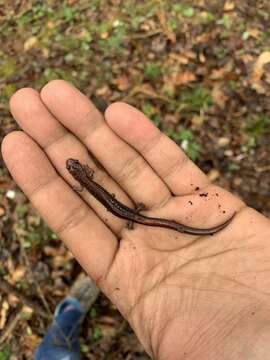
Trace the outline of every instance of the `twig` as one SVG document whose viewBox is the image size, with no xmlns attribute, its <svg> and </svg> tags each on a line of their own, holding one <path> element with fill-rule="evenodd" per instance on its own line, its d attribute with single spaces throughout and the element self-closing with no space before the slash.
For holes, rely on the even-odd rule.
<svg viewBox="0 0 270 360">
<path fill-rule="evenodd" d="M 131 39 L 142 39 L 154 36 L 159 34 L 163 32 L 162 31 L 161 29 L 156 29 L 158 30 L 154 30 L 150 32 L 146 33 L 135 34 L 130 36 Z"/>
<path fill-rule="evenodd" d="M 48 318 L 48 314 L 44 312 L 44 311 L 41 306 L 34 302 L 30 299 L 24 294 L 20 291 L 11 285 L 5 280 L 0 278 L 0 289 L 7 294 L 13 293 L 16 296 L 26 305 L 32 308 L 40 315 L 45 318 Z"/>
<path fill-rule="evenodd" d="M 159 99 L 165 102 L 172 103 L 175 101 L 173 100 L 172 100 L 167 97 L 160 94 L 159 94 L 143 85 L 138 85 L 134 87 L 130 92 L 123 100 L 123 101 L 127 101 L 135 95 L 139 93 L 145 95 L 154 99 Z"/>
<path fill-rule="evenodd" d="M 256 170 L 261 173 L 261 172 L 265 172 L 270 171 L 270 165 L 267 165 L 263 167 L 258 167 Z"/>
<path fill-rule="evenodd" d="M 20 319 L 20 313 L 22 309 L 22 303 L 18 308 L 15 314 L 13 314 L 7 325 L 4 330 L 1 336 L 0 337 L 0 345 L 6 342 L 8 338 L 9 338 L 13 331 L 16 327 Z"/>
</svg>

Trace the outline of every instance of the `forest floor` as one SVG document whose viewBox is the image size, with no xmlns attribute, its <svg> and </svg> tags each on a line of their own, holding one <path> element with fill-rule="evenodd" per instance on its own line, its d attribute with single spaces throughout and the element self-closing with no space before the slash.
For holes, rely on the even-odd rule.
<svg viewBox="0 0 270 360">
<path fill-rule="evenodd" d="M 235 193 L 250 205 L 270 218 L 270 0 L 181 0 L 144 1 L 128 0 L 74 0 L 52 1 L 0 0 L 0 139 L 17 127 L 9 111 L 8 99 L 18 89 L 25 86 L 40 89 L 50 80 L 60 78 L 70 81 L 90 98 L 99 97 L 109 102 L 125 101 L 139 108 L 164 132 L 183 148 L 211 180 Z M 66 295 L 75 278 L 82 272 L 81 268 L 58 238 L 45 224 L 9 175 L 4 163 L 0 157 L 0 360 L 32 359 L 33 352 L 45 332 L 56 304 Z M 133 333 L 114 306 L 102 294 L 84 321 L 81 345 L 84 359 L 148 359 Z"/>
</svg>

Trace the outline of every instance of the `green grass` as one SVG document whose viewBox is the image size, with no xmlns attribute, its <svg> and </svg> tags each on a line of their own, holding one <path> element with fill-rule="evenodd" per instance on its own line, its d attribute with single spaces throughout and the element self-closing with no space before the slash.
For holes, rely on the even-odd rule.
<svg viewBox="0 0 270 360">
<path fill-rule="evenodd" d="M 210 90 L 207 89 L 200 85 L 196 87 L 182 91 L 180 100 L 183 105 L 187 108 L 195 112 L 197 112 L 201 110 L 206 109 L 213 103 L 211 95 Z"/>
<path fill-rule="evenodd" d="M 93 329 L 93 336 L 94 340 L 100 340 L 102 337 L 103 336 L 102 333 L 101 329 L 97 326 L 96 325 Z"/>
<path fill-rule="evenodd" d="M 256 139 L 262 135 L 265 134 L 269 134 L 270 132 L 270 117 L 264 114 L 261 114 L 260 116 L 254 117 L 248 119 L 246 124 L 245 126 L 245 130 L 248 134 L 252 136 Z"/>
<path fill-rule="evenodd" d="M 149 101 L 145 101 L 142 106 L 141 110 L 158 128 L 161 124 L 161 116 L 159 112 L 157 112 L 157 110 Z"/>
<path fill-rule="evenodd" d="M 11 353 L 10 348 L 7 346 L 4 347 L 4 348 L 0 350 L 0 360 L 8 360 L 10 359 Z"/>
<path fill-rule="evenodd" d="M 173 140 L 182 147 L 182 148 L 186 153 L 194 162 L 198 159 L 200 151 L 200 145 L 197 143 L 191 130 L 187 129 L 185 129 L 178 133 L 174 131 L 170 130 L 166 130 L 165 133 Z"/>
</svg>

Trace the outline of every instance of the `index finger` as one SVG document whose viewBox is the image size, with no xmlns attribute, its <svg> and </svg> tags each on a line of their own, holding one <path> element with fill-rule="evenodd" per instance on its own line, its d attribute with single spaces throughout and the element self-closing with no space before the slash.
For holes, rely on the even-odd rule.
<svg viewBox="0 0 270 360">
<path fill-rule="evenodd" d="M 114 257 L 118 250 L 118 241 L 114 235 L 98 216 L 94 212 L 71 188 L 57 172 L 53 167 L 43 151 L 39 147 L 29 136 L 22 132 L 13 132 L 6 136 L 2 143 L 2 151 L 3 157 L 8 168 L 15 180 L 50 227 L 58 234 L 81 264 L 94 280 L 101 279 L 105 279 L 108 270 L 112 264 Z M 14 149 L 19 149 L 19 151 L 14 151 Z"/>
<path fill-rule="evenodd" d="M 198 188 L 202 189 L 209 185 L 209 181 L 207 177 L 187 156 L 180 148 L 179 146 L 159 130 L 144 114 L 133 107 L 125 103 L 114 103 L 108 107 L 105 113 L 105 117 L 108 124 L 117 135 L 124 140 L 139 152 L 161 178 L 166 184 L 173 194 L 178 195 L 186 195 L 192 193 Z"/>
</svg>

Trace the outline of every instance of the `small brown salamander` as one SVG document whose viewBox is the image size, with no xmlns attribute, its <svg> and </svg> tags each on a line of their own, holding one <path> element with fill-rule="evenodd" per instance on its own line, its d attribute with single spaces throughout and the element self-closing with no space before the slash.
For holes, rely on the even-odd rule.
<svg viewBox="0 0 270 360">
<path fill-rule="evenodd" d="M 66 167 L 70 174 L 79 182 L 82 187 L 87 189 L 95 198 L 103 204 L 108 211 L 121 218 L 126 219 L 132 222 L 139 223 L 145 225 L 161 227 L 175 230 L 179 232 L 195 235 L 211 235 L 216 233 L 226 227 L 232 220 L 235 214 L 234 214 L 225 222 L 215 227 L 203 229 L 201 228 L 196 228 L 181 224 L 175 221 L 161 218 L 148 217 L 139 213 L 139 210 L 145 209 L 144 208 L 143 204 L 140 204 L 137 209 L 130 208 L 123 204 L 115 198 L 114 194 L 110 194 L 107 190 L 93 180 L 93 173 L 95 172 L 86 165 L 82 165 L 78 160 L 68 159 L 66 162 Z"/>
</svg>

